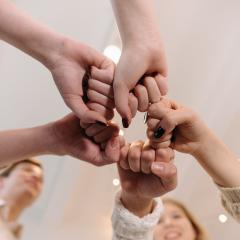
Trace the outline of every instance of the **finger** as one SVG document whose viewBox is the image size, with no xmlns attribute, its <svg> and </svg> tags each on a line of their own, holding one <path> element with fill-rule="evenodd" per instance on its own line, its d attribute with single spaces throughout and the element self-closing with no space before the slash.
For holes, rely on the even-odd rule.
<svg viewBox="0 0 240 240">
<path fill-rule="evenodd" d="M 158 127 L 159 123 L 159 119 L 155 119 L 150 117 L 148 117 L 147 122 L 148 130 L 154 130 Z"/>
<path fill-rule="evenodd" d="M 185 111 L 185 109 L 180 109 L 176 110 L 172 110 L 165 114 L 159 124 L 160 128 L 164 129 L 165 132 L 168 133 L 172 132 L 178 125 L 187 124 L 191 123 L 196 116 L 193 111 Z"/>
<path fill-rule="evenodd" d="M 104 154 L 103 155 L 103 159 L 105 159 L 105 161 L 110 163 L 114 162 L 118 162 L 120 157 L 120 144 L 119 137 L 112 137 L 107 143 Z"/>
<path fill-rule="evenodd" d="M 160 101 L 161 102 L 155 103 L 150 105 L 148 111 L 149 117 L 152 118 L 161 120 L 171 109 L 167 108 L 164 102 Z"/>
<path fill-rule="evenodd" d="M 113 100 L 107 97 L 106 96 L 99 93 L 94 90 L 89 89 L 87 92 L 88 99 L 92 102 L 98 103 L 105 107 L 109 109 L 114 109 L 115 105 Z"/>
<path fill-rule="evenodd" d="M 111 138 L 118 136 L 119 132 L 119 129 L 117 125 L 111 125 L 105 128 L 105 129 L 94 136 L 93 137 L 95 142 L 98 143 L 102 143 L 107 141 Z"/>
<path fill-rule="evenodd" d="M 149 102 L 147 90 L 143 85 L 139 84 L 134 88 L 134 94 L 136 97 L 138 101 L 138 109 L 140 112 L 144 112 L 147 111 L 149 104 Z"/>
<path fill-rule="evenodd" d="M 152 173 L 159 177 L 163 185 L 166 192 L 171 191 L 176 188 L 177 184 L 177 171 L 176 167 L 172 164 L 171 163 L 159 162 L 154 162 L 151 167 Z"/>
<path fill-rule="evenodd" d="M 124 128 L 128 128 L 131 122 L 131 118 L 132 114 L 131 115 L 131 110 L 128 104 L 129 93 L 129 89 L 127 87 L 124 82 L 116 83 L 115 84 L 115 80 L 113 86 L 114 93 L 114 97 L 116 109 L 121 116 L 122 118 L 122 123 Z"/>
<path fill-rule="evenodd" d="M 113 81 L 114 71 L 114 64 L 110 63 L 105 65 L 106 66 L 101 66 L 102 69 L 100 69 L 94 66 L 92 66 L 91 71 L 91 77 L 109 85 L 112 85 Z"/>
<path fill-rule="evenodd" d="M 126 170 L 129 170 L 130 168 L 128 160 L 128 158 L 129 146 L 131 145 L 127 144 L 125 146 L 121 148 L 120 155 L 120 161 L 119 163 L 121 167 L 122 168 Z"/>
<path fill-rule="evenodd" d="M 143 79 L 143 83 L 147 90 L 149 101 L 150 103 L 154 103 L 159 102 L 161 97 L 161 93 L 160 92 L 157 84 L 155 80 L 155 78 L 151 77 L 148 76 Z"/>
<path fill-rule="evenodd" d="M 92 137 L 96 135 L 108 127 L 106 125 L 96 124 L 92 124 L 87 128 L 86 127 L 85 132 L 88 137 Z"/>
<path fill-rule="evenodd" d="M 155 135 L 154 131 L 150 130 L 147 129 L 147 135 L 148 139 L 155 143 L 159 143 L 171 140 L 172 136 L 172 133 L 164 134 L 159 138 L 156 138 Z"/>
<path fill-rule="evenodd" d="M 91 126 L 91 124 L 82 122 L 81 120 L 80 123 L 80 127 L 84 129 L 89 128 L 87 127 Z"/>
<path fill-rule="evenodd" d="M 142 150 L 141 157 L 141 171 L 144 173 L 149 174 L 151 171 L 151 166 L 152 164 L 155 160 L 155 151 L 150 147 L 148 143 L 145 143 Z"/>
<path fill-rule="evenodd" d="M 88 108 L 83 101 L 82 97 L 80 96 L 69 96 L 69 94 L 63 96 L 66 104 L 80 119 L 81 120 L 86 123 L 94 123 L 98 121 L 101 122 L 106 123 L 106 119 L 98 113 L 90 110 Z"/>
<path fill-rule="evenodd" d="M 94 90 L 100 93 L 101 94 L 102 94 L 109 97 L 109 98 L 114 99 L 113 93 L 113 89 L 111 85 L 106 84 L 98 80 L 92 79 L 91 78 L 88 82 L 88 89 Z"/>
<path fill-rule="evenodd" d="M 155 77 L 155 78 L 158 88 L 159 89 L 162 96 L 166 95 L 168 91 L 168 85 L 167 78 L 161 75 L 162 74 L 157 74 Z"/>
<path fill-rule="evenodd" d="M 136 141 L 131 144 L 130 147 L 128 154 L 128 161 L 130 168 L 133 172 L 140 172 L 141 168 L 140 164 L 141 152 L 143 143 L 140 141 Z"/>
<path fill-rule="evenodd" d="M 175 154 L 174 150 L 168 147 L 169 148 L 166 148 L 156 149 L 155 156 L 155 161 L 158 162 L 170 162 L 174 159 L 175 155 Z"/>
<path fill-rule="evenodd" d="M 137 113 L 138 105 L 138 101 L 136 97 L 135 98 L 134 94 L 130 93 L 129 96 L 129 105 L 131 112 L 131 116 L 132 118 L 135 117 L 136 113 Z"/>
<path fill-rule="evenodd" d="M 171 144 L 171 140 L 166 140 L 168 141 L 160 142 L 156 142 L 150 141 L 150 144 L 153 149 L 166 148 L 170 146 Z"/>
<path fill-rule="evenodd" d="M 87 105 L 90 109 L 97 112 L 103 116 L 105 116 L 103 117 L 107 120 L 111 120 L 114 116 L 114 111 L 105 107 L 100 104 L 91 102 L 88 102 Z"/>
<path fill-rule="evenodd" d="M 129 59 L 130 58 L 126 55 L 122 55 L 115 72 L 114 80 L 113 85 L 114 92 L 114 96 L 116 108 L 118 112 L 121 116 L 123 120 L 123 123 L 124 127 L 128 127 L 130 125 L 131 121 L 131 112 L 128 103 L 128 95 L 131 90 L 135 87 L 137 83 L 144 73 L 147 67 L 146 63 L 139 59 L 137 59 L 132 63 L 131 67 L 125 65 L 128 63 Z"/>
</svg>

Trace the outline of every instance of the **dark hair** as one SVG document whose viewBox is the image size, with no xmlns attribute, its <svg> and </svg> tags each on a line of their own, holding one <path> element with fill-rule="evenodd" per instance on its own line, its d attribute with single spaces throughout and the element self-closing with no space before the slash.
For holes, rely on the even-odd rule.
<svg viewBox="0 0 240 240">
<path fill-rule="evenodd" d="M 39 168 L 43 169 L 41 162 L 39 160 L 31 158 L 26 158 L 28 159 L 24 159 L 13 164 L 1 170 L 3 171 L 0 173 L 0 177 L 8 177 L 15 168 L 17 166 L 23 163 L 27 163 L 38 166 Z"/>
</svg>

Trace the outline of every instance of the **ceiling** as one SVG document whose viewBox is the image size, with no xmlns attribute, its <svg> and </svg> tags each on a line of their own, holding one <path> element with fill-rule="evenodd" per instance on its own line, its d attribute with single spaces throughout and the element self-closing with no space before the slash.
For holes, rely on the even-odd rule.
<svg viewBox="0 0 240 240">
<path fill-rule="evenodd" d="M 155 2 L 162 36 L 166 48 L 169 67 L 169 96 L 174 99 L 195 109 L 215 132 L 225 141 L 236 154 L 240 156 L 239 140 L 240 130 L 240 105 L 239 101 L 240 77 L 240 41 L 239 14 L 240 4 L 238 0 L 227 1 L 223 0 L 181 0 L 163 0 Z M 118 189 L 111 182 L 117 175 L 115 166 L 97 168 L 80 161 L 66 157 L 43 156 L 43 160 L 45 168 L 45 190 L 38 202 L 24 214 L 23 220 L 26 224 L 24 240 L 57 239 L 95 239 L 102 240 L 111 239 L 111 230 L 110 219 L 114 195 Z M 49 72 L 37 62 L 14 48 L 2 42 L 0 46 L 0 57 L 1 87 L 0 103 L 1 119 L 0 130 L 33 126 L 57 119 L 69 112 L 63 103 L 54 85 Z M 116 40 L 113 16 L 109 0 L 68 1 L 46 0 L 39 1 L 21 0 L 15 0 L 16 4 L 37 19 L 58 31 L 87 43 L 102 51 L 109 44 Z M 213 239 L 228 240 L 231 232 L 231 240 L 240 239 L 239 226 L 230 219 L 224 225 L 217 221 L 218 215 L 224 211 L 220 204 L 218 191 L 210 179 L 191 157 L 181 154 L 177 154 L 176 159 L 179 175 L 179 187 L 169 195 L 184 201 L 194 212 L 206 227 Z M 125 137 L 130 141 L 138 139 L 145 139 L 145 133 L 139 129 L 144 129 L 143 117 L 140 113 L 135 119 L 130 129 L 125 131 Z"/>
</svg>

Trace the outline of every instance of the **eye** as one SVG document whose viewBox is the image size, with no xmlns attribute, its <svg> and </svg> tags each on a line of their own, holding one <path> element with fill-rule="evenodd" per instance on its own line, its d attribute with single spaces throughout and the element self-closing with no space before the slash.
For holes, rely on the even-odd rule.
<svg viewBox="0 0 240 240">
<path fill-rule="evenodd" d="M 174 219 L 178 219 L 182 218 L 182 215 L 180 214 L 173 214 L 172 217 Z"/>
</svg>

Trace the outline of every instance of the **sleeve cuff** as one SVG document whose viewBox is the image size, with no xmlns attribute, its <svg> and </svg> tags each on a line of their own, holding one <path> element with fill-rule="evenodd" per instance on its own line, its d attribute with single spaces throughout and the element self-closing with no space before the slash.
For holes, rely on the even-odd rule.
<svg viewBox="0 0 240 240">
<path fill-rule="evenodd" d="M 219 186 L 218 187 L 221 193 L 221 201 L 223 206 L 226 210 L 236 221 L 240 223 L 240 187 L 228 188 L 227 188 Z"/>
<path fill-rule="evenodd" d="M 152 233 L 154 226 L 156 226 L 163 210 L 162 200 L 155 201 L 155 206 L 152 213 L 149 214 L 141 218 L 133 214 L 126 209 L 121 202 L 120 197 L 120 191 L 116 196 L 115 201 L 115 205 L 114 210 L 112 216 L 112 224 L 114 232 L 114 236 L 113 238 L 114 240 L 121 239 L 134 239 L 143 240 L 152 239 Z"/>
</svg>

